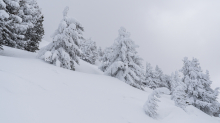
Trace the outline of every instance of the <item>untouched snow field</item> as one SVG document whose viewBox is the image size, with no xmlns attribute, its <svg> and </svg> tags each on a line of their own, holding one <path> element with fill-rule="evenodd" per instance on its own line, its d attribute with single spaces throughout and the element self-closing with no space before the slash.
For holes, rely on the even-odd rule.
<svg viewBox="0 0 220 123">
<path fill-rule="evenodd" d="M 54 66 L 36 58 L 36 54 L 7 47 L 4 47 L 4 51 L 0 51 L 0 123 L 220 123 L 220 118 L 213 117 L 209 116 L 192 106 L 188 106 L 186 112 L 175 106 L 169 95 L 163 95 L 160 99 L 158 110 L 159 118 L 156 120 L 147 116 L 143 110 L 143 106 L 152 90 L 146 88 L 146 91 L 141 91 L 132 87 L 117 79 L 105 75 L 99 70 L 97 66 L 92 65 L 83 61 L 80 61 L 80 66 L 76 64 L 76 71 L 72 71 Z"/>
</svg>

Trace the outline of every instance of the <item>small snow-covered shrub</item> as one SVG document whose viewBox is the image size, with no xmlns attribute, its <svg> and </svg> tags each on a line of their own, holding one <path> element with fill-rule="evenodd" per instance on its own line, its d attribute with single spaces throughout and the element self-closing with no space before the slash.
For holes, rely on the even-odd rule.
<svg viewBox="0 0 220 123">
<path fill-rule="evenodd" d="M 162 88 L 158 88 L 153 91 L 148 97 L 148 99 L 144 105 L 143 107 L 146 114 L 151 117 L 156 119 L 158 115 L 156 111 L 158 106 L 157 103 L 157 102 L 161 101 L 160 100 L 156 98 L 160 98 L 160 95 L 163 94 L 170 94 L 170 93 L 169 89 L 168 89 L 164 87 Z"/>
</svg>

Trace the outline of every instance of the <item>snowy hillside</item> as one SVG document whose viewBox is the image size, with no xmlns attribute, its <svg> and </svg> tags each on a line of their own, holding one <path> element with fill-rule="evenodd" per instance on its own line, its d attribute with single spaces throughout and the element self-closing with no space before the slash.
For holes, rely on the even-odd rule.
<svg viewBox="0 0 220 123">
<path fill-rule="evenodd" d="M 192 106 L 188 106 L 186 112 L 175 106 L 169 95 L 163 95 L 160 99 L 161 101 L 158 108 L 159 119 L 157 120 L 153 119 L 145 114 L 143 107 L 144 104 L 152 90 L 146 88 L 146 91 L 141 91 L 132 87 L 117 79 L 103 75 L 103 73 L 99 70 L 97 66 L 92 65 L 83 61 L 80 61 L 80 66 L 76 65 L 76 71 L 73 71 L 57 67 L 35 58 L 37 54 L 6 47 L 4 47 L 4 51 L 0 51 L 0 123 L 148 123 L 216 123 L 220 123 L 220 118 L 212 117 L 204 113 Z"/>
</svg>

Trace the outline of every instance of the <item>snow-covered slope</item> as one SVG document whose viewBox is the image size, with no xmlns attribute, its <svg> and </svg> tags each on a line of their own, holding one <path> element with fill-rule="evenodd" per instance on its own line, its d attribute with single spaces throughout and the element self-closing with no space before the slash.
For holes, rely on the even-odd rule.
<svg viewBox="0 0 220 123">
<path fill-rule="evenodd" d="M 169 95 L 163 95 L 159 104 L 158 110 L 159 118 L 158 120 L 152 119 L 145 114 L 142 108 L 151 90 L 146 88 L 146 92 L 134 88 L 114 78 L 103 75 L 101 71 L 99 71 L 97 67 L 82 61 L 80 61 L 80 66 L 76 66 L 76 71 L 72 71 L 60 68 L 35 58 L 36 53 L 30 53 L 16 49 L 4 47 L 4 51 L 0 53 L 0 123 L 148 123 L 215 123 L 219 123 L 220 119 L 215 117 L 211 117 L 191 106 L 188 107 L 186 112 L 175 106 L 173 101 L 171 101 Z"/>
</svg>

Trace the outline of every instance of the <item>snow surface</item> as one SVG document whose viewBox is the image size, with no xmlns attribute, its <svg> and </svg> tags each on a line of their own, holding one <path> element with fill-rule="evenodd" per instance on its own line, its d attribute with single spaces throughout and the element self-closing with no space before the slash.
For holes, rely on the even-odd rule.
<svg viewBox="0 0 220 123">
<path fill-rule="evenodd" d="M 115 78 L 103 75 L 102 71 L 99 71 L 97 66 L 92 65 L 81 60 L 80 62 L 80 66 L 76 66 L 76 71 L 72 71 L 55 66 L 36 58 L 36 53 L 32 53 L 3 46 L 4 50 L 0 52 L 0 123 L 148 123 L 220 123 L 220 118 L 212 117 L 204 113 L 192 106 L 188 106 L 185 111 L 175 106 L 174 102 L 171 100 L 169 95 L 162 95 L 158 104 L 159 106 L 157 111 L 159 116 L 157 120 L 153 119 L 144 113 L 143 106 L 152 90 L 146 88 L 146 91 L 138 90 Z"/>
</svg>

